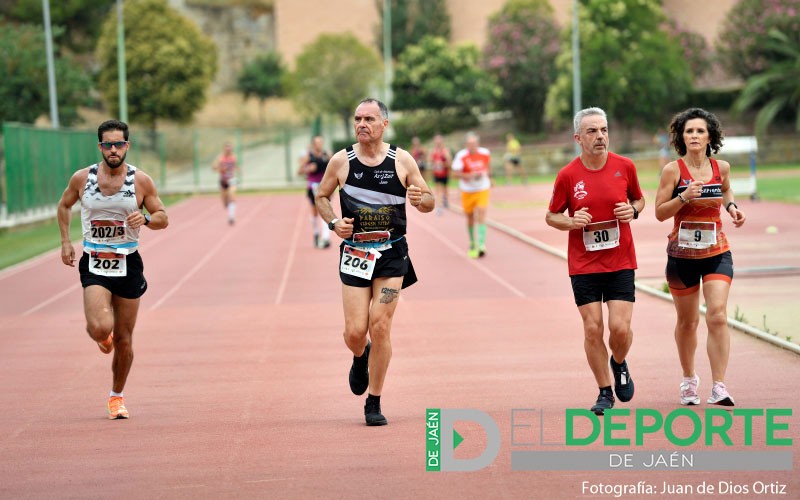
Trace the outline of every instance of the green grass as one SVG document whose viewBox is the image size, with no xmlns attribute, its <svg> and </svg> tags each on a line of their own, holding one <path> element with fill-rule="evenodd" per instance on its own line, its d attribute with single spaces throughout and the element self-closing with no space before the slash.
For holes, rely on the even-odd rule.
<svg viewBox="0 0 800 500">
<path fill-rule="evenodd" d="M 795 177 L 767 178 L 757 180 L 757 189 L 759 197 L 763 200 L 785 202 L 787 203 L 800 204 L 800 176 Z"/>
<path fill-rule="evenodd" d="M 774 201 L 796 204 L 800 204 L 800 172 L 796 177 L 785 173 L 794 170 L 800 170 L 800 165 L 794 164 L 759 166 L 757 170 L 757 185 L 758 195 L 761 200 Z M 659 172 L 653 171 L 641 171 L 639 175 L 640 185 L 645 191 L 653 192 L 657 190 L 659 182 Z M 740 177 L 749 172 L 749 169 L 738 169 L 735 176 Z"/>
<path fill-rule="evenodd" d="M 60 243 L 60 235 L 57 222 L 53 220 L 38 223 L 19 228 L 6 229 L 0 232 L 0 270 L 41 254 L 59 247 Z M 80 238 L 81 234 L 80 218 L 76 215 L 71 222 L 70 231 L 70 236 L 72 240 Z"/>
<path fill-rule="evenodd" d="M 55 219 L 45 221 L 14 228 L 0 230 L 0 270 L 52 250 L 60 248 L 60 235 L 58 225 Z M 81 225 L 79 216 L 75 215 L 71 220 L 70 229 L 70 238 L 73 242 L 81 237 Z M 187 195 L 169 195 L 161 197 L 164 204 L 168 206 L 187 197 Z"/>
</svg>

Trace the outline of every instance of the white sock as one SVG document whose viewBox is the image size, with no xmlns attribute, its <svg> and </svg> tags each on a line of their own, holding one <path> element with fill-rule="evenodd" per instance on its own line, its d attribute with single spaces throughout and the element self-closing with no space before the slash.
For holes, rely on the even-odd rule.
<svg viewBox="0 0 800 500">
<path fill-rule="evenodd" d="M 327 242 L 330 241 L 330 231 L 323 221 L 322 227 L 321 229 L 321 233 L 323 241 Z"/>
<path fill-rule="evenodd" d="M 123 392 L 117 393 L 112 390 L 110 393 L 109 397 L 123 397 Z"/>
<path fill-rule="evenodd" d="M 230 202 L 228 205 L 228 213 L 229 219 L 233 220 L 235 216 L 236 207 L 235 202 Z"/>
</svg>

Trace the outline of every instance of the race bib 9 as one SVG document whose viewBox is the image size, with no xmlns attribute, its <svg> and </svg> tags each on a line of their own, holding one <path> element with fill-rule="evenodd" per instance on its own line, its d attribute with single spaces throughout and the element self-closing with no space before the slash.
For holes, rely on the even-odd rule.
<svg viewBox="0 0 800 500">
<path fill-rule="evenodd" d="M 112 252 L 90 252 L 89 270 L 92 274 L 109 277 L 123 277 L 127 275 L 126 262 L 126 255 Z"/>
<path fill-rule="evenodd" d="M 596 251 L 619 247 L 619 223 L 617 219 L 612 220 L 588 224 L 583 229 L 583 239 L 585 247 L 587 251 Z"/>
<path fill-rule="evenodd" d="M 704 249 L 713 246 L 717 243 L 716 232 L 716 226 L 715 222 L 700 222 L 682 221 L 679 228 L 678 241 L 679 247 L 697 249 Z"/>
</svg>

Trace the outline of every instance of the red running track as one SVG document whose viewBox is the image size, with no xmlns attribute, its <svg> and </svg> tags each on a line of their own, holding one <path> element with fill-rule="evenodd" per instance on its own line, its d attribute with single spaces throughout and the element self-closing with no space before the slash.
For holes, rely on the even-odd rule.
<svg viewBox="0 0 800 500">
<path fill-rule="evenodd" d="M 134 339 L 136 358 L 125 392 L 131 420 L 107 421 L 104 408 L 110 386 L 110 357 L 101 354 L 85 333 L 77 270 L 63 266 L 55 252 L 0 274 L 0 449 L 0 498 L 407 498 L 588 498 L 582 482 L 626 483 L 777 482 L 787 485 L 790 499 L 799 496 L 797 419 L 790 420 L 794 459 L 791 471 L 515 471 L 511 470 L 511 409 L 532 408 L 554 417 L 546 426 L 548 436 L 563 436 L 564 408 L 588 408 L 597 391 L 583 356 L 581 322 L 573 304 L 565 262 L 495 231 L 488 232 L 489 256 L 478 261 L 467 260 L 464 219 L 452 213 L 421 215 L 411 210 L 409 244 L 420 282 L 402 293 L 393 331 L 394 354 L 381 403 L 390 425 L 371 429 L 363 423 L 363 398 L 350 394 L 346 378 L 351 359 L 340 336 L 343 325 L 335 249 L 313 250 L 304 195 L 240 196 L 237 225 L 230 227 L 216 197 L 196 197 L 169 209 L 171 225 L 166 231 L 144 232 L 141 248 L 150 289 L 143 299 Z M 640 293 L 634 313 L 635 338 L 629 361 L 638 389 L 634 400 L 622 408 L 653 408 L 665 413 L 678 408 L 677 388 L 681 375 L 672 339 L 673 305 Z M 503 443 L 495 460 L 487 468 L 471 473 L 425 472 L 425 409 L 432 408 L 474 408 L 489 414 L 500 428 Z M 800 371 L 797 356 L 734 332 L 728 384 L 740 407 L 800 409 L 794 390 Z M 465 439 L 455 455 L 462 458 L 479 455 L 486 440 L 478 428 L 467 423 L 457 429 Z M 697 353 L 704 397 L 710 375 L 702 341 Z M 765 450 L 763 428 L 755 426 L 755 449 Z M 658 438 L 643 448 L 676 450 Z M 716 444 L 712 450 L 743 449 Z"/>
</svg>

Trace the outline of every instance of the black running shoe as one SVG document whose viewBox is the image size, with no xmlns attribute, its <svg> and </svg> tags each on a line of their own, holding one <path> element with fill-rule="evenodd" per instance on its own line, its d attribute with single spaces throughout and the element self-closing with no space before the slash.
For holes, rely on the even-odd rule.
<svg viewBox="0 0 800 500">
<path fill-rule="evenodd" d="M 605 410 L 613 408 L 615 400 L 612 391 L 609 389 L 601 389 L 599 395 L 595 404 L 590 410 L 597 415 L 603 415 Z"/>
<path fill-rule="evenodd" d="M 378 426 L 387 425 L 388 422 L 381 412 L 380 403 L 373 401 L 368 397 L 364 408 L 366 425 L 369 426 Z"/>
<path fill-rule="evenodd" d="M 372 343 L 368 343 L 363 354 L 359 357 L 353 357 L 353 360 L 349 374 L 349 384 L 352 392 L 356 395 L 362 395 L 367 389 L 369 385 L 368 360 L 371 344 Z"/>
<path fill-rule="evenodd" d="M 624 360 L 622 364 L 617 364 L 612 355 L 610 358 L 610 365 L 615 379 L 614 391 L 618 399 L 622 402 L 628 402 L 633 398 L 634 392 L 634 383 L 631 377 L 626 361 Z"/>
</svg>

